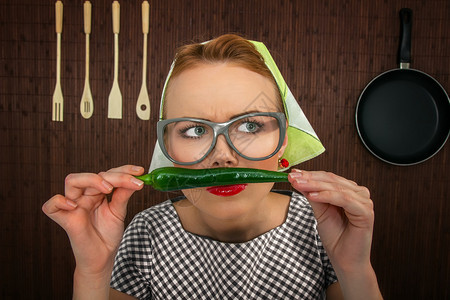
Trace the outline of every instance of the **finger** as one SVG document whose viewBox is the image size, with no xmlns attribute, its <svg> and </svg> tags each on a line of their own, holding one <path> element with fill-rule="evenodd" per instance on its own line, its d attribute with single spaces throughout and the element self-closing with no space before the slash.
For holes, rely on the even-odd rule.
<svg viewBox="0 0 450 300">
<path fill-rule="evenodd" d="M 103 178 L 116 188 L 112 196 L 111 201 L 109 205 L 111 211 L 116 217 L 122 221 L 124 221 L 126 215 L 128 202 L 132 194 L 136 191 L 142 189 L 144 185 L 143 181 L 140 180 L 129 174 L 123 173 L 117 173 L 109 171 L 107 172 L 103 172 L 98 175 Z M 141 171 L 137 170 L 135 171 L 139 173 L 143 171 L 143 167 Z"/>
<path fill-rule="evenodd" d="M 63 210 L 72 210 L 76 208 L 77 204 L 73 201 L 69 199 L 66 199 L 64 196 L 60 195 L 55 195 L 43 204 L 42 208 L 43 212 L 47 215 L 50 215 L 58 211 Z"/>
<path fill-rule="evenodd" d="M 100 193 L 107 194 L 111 192 L 113 188 L 113 186 L 102 178 L 102 177 L 96 174 L 90 173 L 77 173 L 75 174 L 70 174 L 66 177 L 65 182 L 65 196 L 69 199 L 73 200 L 78 198 L 85 193 L 86 190 L 89 189 L 89 195 Z"/>
<path fill-rule="evenodd" d="M 65 212 L 74 210 L 77 206 L 77 204 L 73 201 L 61 195 L 55 195 L 43 204 L 42 209 L 43 212 L 50 218 L 60 225 L 62 224 L 61 221 L 61 212 Z"/>
<path fill-rule="evenodd" d="M 127 173 L 133 175 L 140 175 L 144 173 L 144 168 L 140 166 L 132 165 L 125 165 L 118 167 L 109 169 L 107 172 L 118 173 Z"/>
<path fill-rule="evenodd" d="M 84 194 L 88 195 L 103 194 L 108 194 L 112 191 L 114 187 L 118 187 L 122 186 L 119 179 L 112 180 L 112 176 L 101 176 L 101 174 L 109 173 L 110 174 L 122 174 L 127 173 L 133 175 L 141 175 L 144 171 L 144 167 L 130 165 L 123 166 L 111 169 L 109 171 L 98 174 L 86 173 L 69 174 L 66 178 L 66 198 L 75 199 Z M 110 183 L 102 177 L 108 178 L 116 183 Z M 127 180 L 133 180 L 131 176 L 127 176 Z M 133 183 L 141 183 L 134 179 Z"/>
<path fill-rule="evenodd" d="M 313 172 L 295 170 L 289 174 L 289 179 L 291 183 L 296 183 L 296 187 L 300 191 L 304 192 L 325 191 L 325 190 L 338 191 L 351 190 L 357 193 L 366 198 L 370 198 L 370 194 L 369 190 L 365 187 L 357 185 L 354 181 L 348 180 L 342 177 L 329 172 L 323 172 L 319 171 Z"/>
<path fill-rule="evenodd" d="M 356 185 L 342 177 L 326 172 L 313 172 L 299 171 L 289 174 L 289 180 L 293 187 L 306 196 L 310 203 L 314 211 L 315 215 L 319 220 L 322 217 L 330 205 L 344 209 L 348 218 L 369 220 L 373 214 L 373 204 L 369 197 L 370 195 L 367 188 Z"/>
<path fill-rule="evenodd" d="M 115 188 L 123 188 L 135 191 L 140 189 L 143 187 L 144 183 L 143 181 L 138 179 L 134 176 L 130 174 L 126 173 L 118 172 L 113 172 L 107 171 L 109 172 L 102 172 L 97 175 L 101 177 L 101 178 Z"/>
<path fill-rule="evenodd" d="M 347 179 L 343 177 L 330 172 L 320 171 L 307 171 L 294 169 L 292 173 L 291 174 L 298 176 L 300 176 L 307 180 L 324 181 L 322 182 L 335 183 L 340 184 L 346 187 L 351 189 L 359 187 L 357 186 L 359 185 L 355 182 Z"/>
<path fill-rule="evenodd" d="M 350 212 L 354 214 L 362 213 L 366 206 L 370 206 L 371 200 L 365 198 L 350 190 L 342 191 L 334 191 L 326 190 L 324 191 L 307 193 L 307 198 L 311 201 L 321 203 L 327 203 L 331 204 L 335 206 L 341 207 Z"/>
<path fill-rule="evenodd" d="M 322 191 L 327 191 L 332 190 L 341 191 L 348 188 L 338 183 L 330 183 L 330 182 L 314 180 L 304 172 L 294 172 L 288 175 L 289 180 L 294 188 L 306 196 L 310 193 Z"/>
<path fill-rule="evenodd" d="M 132 195 L 136 190 L 121 188 L 117 188 L 119 189 L 116 189 L 112 197 L 111 201 L 109 205 L 111 211 L 119 220 L 124 221 L 127 213 L 127 207 L 129 200 L 130 199 Z"/>
<path fill-rule="evenodd" d="M 322 204 L 330 204 L 334 206 L 343 208 L 347 217 L 354 226 L 361 227 L 370 227 L 373 222 L 374 217 L 373 202 L 369 199 L 362 197 L 353 191 L 347 190 L 346 192 L 326 191 L 309 193 L 307 197 L 313 207 L 313 203 Z"/>
<path fill-rule="evenodd" d="M 306 180 L 301 177 L 293 180 L 291 175 L 289 180 L 290 180 L 293 187 L 304 194 L 309 200 L 322 203 L 327 203 L 347 209 L 353 210 L 353 213 L 358 213 L 353 209 L 351 209 L 352 205 L 359 207 L 359 204 L 371 203 L 371 199 L 359 191 L 361 190 L 354 187 L 350 189 L 348 186 L 320 181 Z"/>
<path fill-rule="evenodd" d="M 306 175 L 311 177 L 313 179 L 325 181 L 330 182 L 339 182 L 346 185 L 351 186 L 358 185 L 353 181 L 349 180 L 343 177 L 338 175 L 331 172 L 321 171 L 303 171 Z"/>
</svg>

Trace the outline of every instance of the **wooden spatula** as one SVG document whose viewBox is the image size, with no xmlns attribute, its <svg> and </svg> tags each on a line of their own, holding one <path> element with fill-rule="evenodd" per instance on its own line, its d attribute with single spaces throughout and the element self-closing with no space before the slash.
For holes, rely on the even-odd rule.
<svg viewBox="0 0 450 300">
<path fill-rule="evenodd" d="M 114 79 L 112 88 L 109 95 L 108 104 L 108 118 L 117 119 L 122 119 L 122 94 L 121 94 L 118 82 L 118 74 L 119 52 L 119 42 L 120 20 L 120 6 L 118 1 L 114 1 L 112 5 L 113 30 L 114 34 Z"/>
</svg>

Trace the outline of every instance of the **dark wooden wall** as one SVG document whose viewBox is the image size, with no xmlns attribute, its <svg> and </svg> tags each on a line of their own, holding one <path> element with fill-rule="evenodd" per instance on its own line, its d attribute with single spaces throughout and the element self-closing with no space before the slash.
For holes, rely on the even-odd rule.
<svg viewBox="0 0 450 300">
<path fill-rule="evenodd" d="M 396 59 L 399 31 L 398 10 L 403 7 L 413 8 L 413 67 L 428 73 L 438 80 L 446 90 L 450 91 L 450 0 L 392 0 L 242 1 L 150 1 L 150 26 L 148 60 L 148 87 L 152 103 L 151 121 L 142 121 L 135 115 L 135 105 L 141 84 L 142 44 L 140 1 L 121 1 L 121 21 L 119 82 L 124 98 L 124 113 L 122 121 L 107 119 L 107 98 L 112 85 L 113 69 L 113 38 L 111 20 L 111 0 L 93 0 L 93 15 L 91 41 L 91 85 L 95 108 L 93 118 L 86 120 L 79 114 L 79 103 L 83 89 L 85 44 L 82 1 L 64 0 L 64 20 L 62 40 L 62 87 L 65 101 L 64 122 L 51 122 L 51 103 L 56 73 L 56 38 L 54 20 L 54 0 L 2 0 L 0 4 L 1 46 L 0 71 L 0 218 L 1 222 L 0 299 L 70 299 L 74 263 L 66 233 L 41 212 L 41 205 L 53 194 L 63 192 L 64 177 L 70 172 L 99 171 L 127 163 L 148 167 L 154 145 L 159 96 L 176 47 L 192 40 L 205 40 L 223 33 L 233 32 L 264 42 L 270 49 L 292 91 L 300 100 L 303 108 L 327 149 L 326 153 L 300 167 L 307 169 L 332 171 L 352 179 L 371 189 L 376 215 L 372 260 L 385 299 L 448 299 L 450 295 L 450 223 L 449 218 L 450 204 L 450 161 L 449 144 L 428 161 L 415 166 L 399 167 L 384 163 L 374 157 L 364 148 L 357 135 L 354 122 L 355 106 L 361 91 L 372 78 L 383 71 L 397 67 Z M 136 213 L 171 196 L 148 188 L 132 197 L 127 222 Z"/>
</svg>

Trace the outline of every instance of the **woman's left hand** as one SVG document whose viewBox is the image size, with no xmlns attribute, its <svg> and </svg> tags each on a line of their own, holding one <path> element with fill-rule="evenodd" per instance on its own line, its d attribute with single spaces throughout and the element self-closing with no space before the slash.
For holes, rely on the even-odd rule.
<svg viewBox="0 0 450 300">
<path fill-rule="evenodd" d="M 311 205 L 318 223 L 318 231 L 325 249 L 336 271 L 351 272 L 371 268 L 370 259 L 370 253 L 374 220 L 373 203 L 368 189 L 344 178 L 328 172 L 318 171 L 305 171 L 293 170 L 289 175 L 289 180 L 294 188 L 300 192 L 307 198 Z"/>
</svg>

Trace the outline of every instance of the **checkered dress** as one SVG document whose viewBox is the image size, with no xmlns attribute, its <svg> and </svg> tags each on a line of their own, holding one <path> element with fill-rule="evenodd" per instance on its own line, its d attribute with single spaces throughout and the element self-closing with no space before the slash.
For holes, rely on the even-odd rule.
<svg viewBox="0 0 450 300">
<path fill-rule="evenodd" d="M 180 223 L 171 199 L 137 214 L 126 230 L 117 255 L 112 276 L 111 287 L 140 299 L 320 299 L 328 286 L 337 280 L 336 276 L 316 231 L 316 222 L 311 207 L 305 198 L 297 193 L 292 193 L 287 219 L 283 224 L 247 242 L 241 243 L 226 243 L 195 235 L 185 231 Z"/>
</svg>

